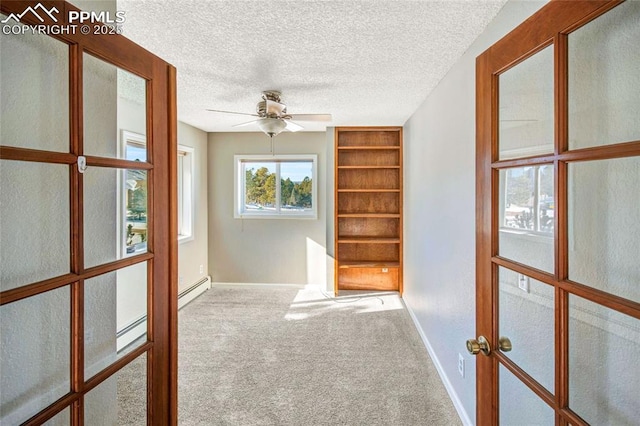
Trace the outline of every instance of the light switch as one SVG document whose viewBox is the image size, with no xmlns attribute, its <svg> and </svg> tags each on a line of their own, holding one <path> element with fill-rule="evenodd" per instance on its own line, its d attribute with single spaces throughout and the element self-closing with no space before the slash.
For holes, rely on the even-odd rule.
<svg viewBox="0 0 640 426">
<path fill-rule="evenodd" d="M 529 277 L 523 274 L 518 274 L 518 286 L 519 288 L 527 293 L 529 293 Z"/>
</svg>

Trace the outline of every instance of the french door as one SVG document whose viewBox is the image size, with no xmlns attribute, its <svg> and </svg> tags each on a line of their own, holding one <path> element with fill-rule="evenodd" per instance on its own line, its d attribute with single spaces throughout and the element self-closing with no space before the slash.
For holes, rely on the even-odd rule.
<svg viewBox="0 0 640 426">
<path fill-rule="evenodd" d="M 477 355 L 477 424 L 491 424 L 605 424 L 626 425 L 637 424 L 640 411 L 640 368 L 637 361 L 640 350 L 640 82 L 640 1 L 552 1 L 477 58 L 477 337 L 466 342 L 469 351 Z"/>
<path fill-rule="evenodd" d="M 0 215 L 1 248 L 0 313 L 1 340 L 1 424 L 116 424 L 123 421 L 159 425 L 177 423 L 177 327 L 177 309 L 176 174 L 176 117 L 175 68 L 98 22 L 71 30 L 70 12 L 79 10 L 64 1 L 3 1 L 0 5 L 2 25 L 2 121 L 0 145 L 1 210 Z M 25 25 L 39 25 L 42 30 L 20 32 Z"/>
</svg>

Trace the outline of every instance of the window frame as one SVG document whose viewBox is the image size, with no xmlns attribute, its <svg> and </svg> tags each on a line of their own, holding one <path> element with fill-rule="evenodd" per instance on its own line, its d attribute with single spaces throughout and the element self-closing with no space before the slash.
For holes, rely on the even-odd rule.
<svg viewBox="0 0 640 426">
<path fill-rule="evenodd" d="M 194 240 L 195 236 L 195 165 L 194 156 L 195 148 L 188 146 L 179 144 L 177 150 L 177 183 L 178 205 L 178 240 L 179 244 Z M 185 194 L 189 196 L 185 201 Z M 185 179 L 185 175 L 188 175 L 188 179 Z"/>
<path fill-rule="evenodd" d="M 239 219 L 307 219 L 316 220 L 318 217 L 318 187 L 317 183 L 318 167 L 317 154 L 290 154 L 264 155 L 234 155 L 234 218 Z M 300 212 L 282 211 L 281 208 L 282 204 L 281 199 L 281 183 L 280 164 L 290 162 L 310 162 L 312 165 L 312 204 L 311 209 Z M 245 179 L 245 169 L 244 165 L 248 163 L 276 163 L 276 211 L 247 211 L 244 204 L 246 184 Z"/>
<path fill-rule="evenodd" d="M 128 169 L 122 169 L 118 171 L 118 179 L 117 186 L 118 190 L 117 209 L 118 213 L 116 221 L 117 230 L 116 234 L 119 239 L 117 246 L 118 252 L 118 258 L 122 259 L 147 252 L 147 249 L 130 252 L 127 251 L 127 229 L 125 225 L 127 221 L 127 200 L 128 192 L 126 186 Z M 121 151 L 118 154 L 119 158 L 126 158 L 128 145 L 132 145 L 143 147 L 147 152 L 147 146 L 146 137 L 144 134 L 122 129 L 119 147 Z M 148 160 L 148 152 L 146 153 L 144 161 Z M 147 198 L 147 214 L 149 206 L 149 201 Z M 148 172 L 147 175 L 146 173 L 148 183 Z"/>
</svg>

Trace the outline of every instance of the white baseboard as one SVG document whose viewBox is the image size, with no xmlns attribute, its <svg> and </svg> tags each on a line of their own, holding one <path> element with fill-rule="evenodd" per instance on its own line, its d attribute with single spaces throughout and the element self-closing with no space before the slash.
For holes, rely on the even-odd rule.
<svg viewBox="0 0 640 426">
<path fill-rule="evenodd" d="M 296 288 L 303 289 L 308 287 L 310 285 L 303 284 L 290 284 L 268 283 L 243 283 L 221 282 L 213 282 L 211 287 L 236 287 L 240 286 L 249 287 L 281 287 Z M 311 286 L 317 287 L 318 286 L 312 285 Z"/>
<path fill-rule="evenodd" d="M 131 322 L 126 326 L 117 332 L 117 351 L 121 350 L 145 334 L 147 330 L 147 316 L 144 315 Z M 192 301 L 204 292 L 211 288 L 211 278 L 207 276 L 190 287 L 179 293 L 178 298 L 178 309 L 180 309 Z"/>
<path fill-rule="evenodd" d="M 473 426 L 473 423 L 457 394 L 443 368 L 434 350 L 424 332 L 415 314 L 411 308 L 406 302 L 406 300 L 402 299 L 405 305 L 427 350 L 433 362 L 455 408 L 464 426 Z"/>
</svg>

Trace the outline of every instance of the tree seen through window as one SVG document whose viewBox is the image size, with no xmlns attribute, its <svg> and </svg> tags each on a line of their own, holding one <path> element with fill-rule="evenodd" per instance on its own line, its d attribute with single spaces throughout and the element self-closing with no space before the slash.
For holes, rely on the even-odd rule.
<svg viewBox="0 0 640 426">
<path fill-rule="evenodd" d="M 312 209 L 313 203 L 313 178 L 311 162 L 294 162 L 262 163 L 245 163 L 245 210 L 270 210 L 291 211 Z M 276 190 L 279 180 L 280 188 L 279 195 Z"/>
</svg>

